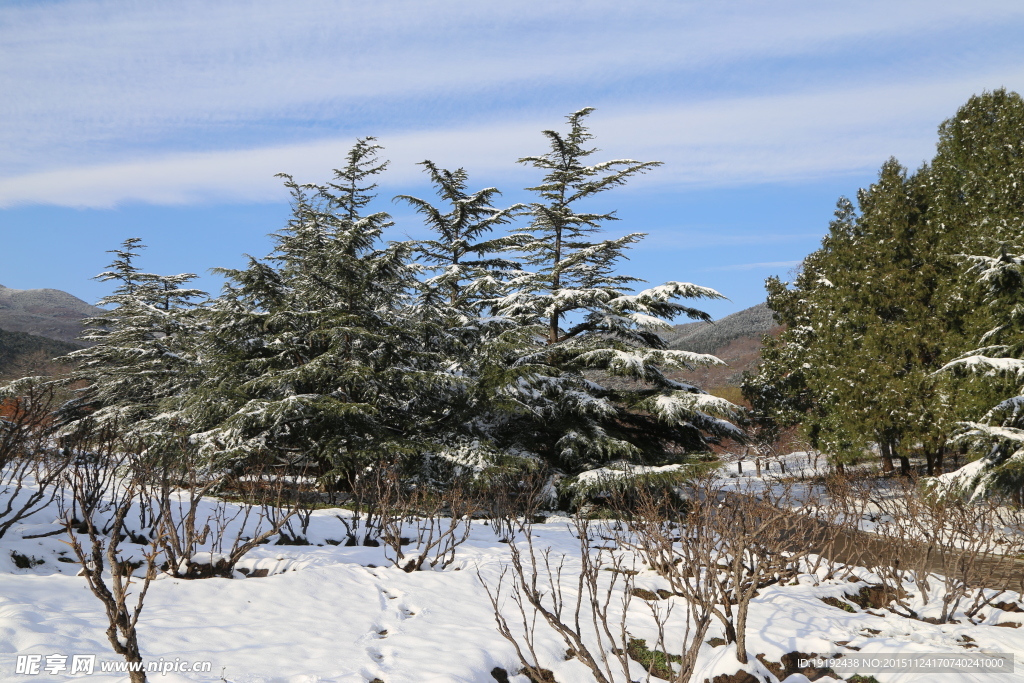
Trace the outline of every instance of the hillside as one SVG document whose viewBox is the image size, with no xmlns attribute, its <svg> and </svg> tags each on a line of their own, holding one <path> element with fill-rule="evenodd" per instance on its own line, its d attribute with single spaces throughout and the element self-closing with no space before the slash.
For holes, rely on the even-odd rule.
<svg viewBox="0 0 1024 683">
<path fill-rule="evenodd" d="M 73 343 L 21 332 L 7 331 L 0 328 L 0 379 L 31 374 L 49 374 L 49 360 L 57 356 L 61 356 L 81 347 Z"/>
<path fill-rule="evenodd" d="M 671 378 L 695 384 L 713 393 L 724 395 L 731 400 L 738 400 L 738 388 L 744 371 L 755 369 L 760 359 L 761 342 L 765 334 L 777 335 L 783 329 L 774 320 L 770 309 L 763 303 L 730 315 L 712 323 L 696 322 L 677 326 L 663 335 L 671 348 L 716 355 L 728 364 L 689 372 L 672 373 Z"/>
<path fill-rule="evenodd" d="M 82 332 L 81 319 L 99 314 L 101 310 L 63 291 L 54 289 L 39 289 L 23 290 L 11 289 L 0 285 L 0 329 L 37 335 L 67 342 L 74 342 Z"/>
<path fill-rule="evenodd" d="M 712 323 L 698 322 L 678 325 L 663 335 L 670 348 L 705 353 L 712 353 L 733 341 L 745 337 L 753 337 L 759 341 L 761 337 L 777 326 L 772 313 L 765 302 L 730 315 Z"/>
</svg>

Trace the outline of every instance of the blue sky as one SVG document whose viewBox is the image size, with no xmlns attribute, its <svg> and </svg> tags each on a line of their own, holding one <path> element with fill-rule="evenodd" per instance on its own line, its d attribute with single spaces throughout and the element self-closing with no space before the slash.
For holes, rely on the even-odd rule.
<svg viewBox="0 0 1024 683">
<path fill-rule="evenodd" d="M 14 288 L 56 287 L 94 302 L 108 286 L 90 280 L 110 259 L 106 252 L 128 236 L 140 236 L 150 247 L 141 265 L 154 272 L 198 272 L 204 287 L 218 289 L 209 267 L 243 265 L 243 254 L 264 255 L 289 212 L 276 172 L 289 172 L 301 181 L 324 181 L 356 136 L 377 135 L 393 165 L 381 182 L 379 206 L 396 217 L 393 240 L 425 235 L 414 214 L 389 200 L 395 193 L 430 194 L 415 163 L 428 157 L 443 166 L 467 168 L 474 187 L 498 186 L 511 204 L 538 178 L 514 159 L 545 151 L 540 129 L 561 127 L 565 115 L 586 105 L 598 108 L 589 119 L 603 158 L 661 160 L 665 165 L 623 189 L 606 194 L 594 208 L 615 208 L 622 219 L 608 233 L 648 232 L 622 271 L 656 282 L 679 279 L 717 288 L 731 300 L 706 306 L 716 317 L 762 301 L 764 277 L 787 274 L 825 233 L 836 199 L 870 183 L 884 160 L 893 155 L 912 168 L 933 155 L 936 127 L 972 94 L 1000 87 L 1024 89 L 1024 4 L 1012 0 L 860 2 L 606 2 L 602 1 L 410 2 L 119 2 L 5 2 L 0 9 L 0 282 Z"/>
</svg>

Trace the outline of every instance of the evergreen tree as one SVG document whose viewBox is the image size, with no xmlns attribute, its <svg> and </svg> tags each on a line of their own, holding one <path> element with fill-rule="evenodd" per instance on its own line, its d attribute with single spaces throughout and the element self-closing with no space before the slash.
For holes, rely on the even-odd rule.
<svg viewBox="0 0 1024 683">
<path fill-rule="evenodd" d="M 532 419 L 516 430 L 525 447 L 562 467 L 578 471 L 612 459 L 660 461 L 670 452 L 705 450 L 708 438 L 740 437 L 740 432 L 724 418 L 735 416 L 732 404 L 666 378 L 663 369 L 721 362 L 711 356 L 667 349 L 657 330 L 668 328 L 666 321 L 681 315 L 708 321 L 708 314 L 675 301 L 681 298 L 722 298 L 716 291 L 686 283 L 671 282 L 636 293 L 629 287 L 639 279 L 615 273 L 626 249 L 644 236 L 638 232 L 607 240 L 593 239 L 604 223 L 618 219 L 614 214 L 579 211 L 579 204 L 661 164 L 621 159 L 587 165 L 588 157 L 598 151 L 587 146 L 592 136 L 583 123 L 592 110 L 587 108 L 568 116 L 569 132 L 544 131 L 550 150 L 542 155 L 523 158 L 519 161 L 544 172 L 542 183 L 530 189 L 538 198 L 526 207 L 531 223 L 514 233 L 530 270 L 511 279 L 512 292 L 497 304 L 499 313 L 534 333 L 513 363 L 532 371 L 509 391 Z M 627 378 L 628 387 L 613 389 L 600 385 L 583 373 L 588 372 Z"/>
<path fill-rule="evenodd" d="M 986 284 L 978 282 L 975 271 L 961 267 L 965 255 L 994 254 L 1024 243 L 1024 101 L 1017 93 L 999 89 L 972 97 L 949 119 L 940 126 L 937 153 L 931 167 L 929 220 L 936 235 L 937 250 L 952 268 L 945 271 L 938 283 L 936 296 L 942 303 L 941 316 L 949 321 L 946 344 L 951 350 L 947 360 L 971 351 L 989 331 L 1006 323 L 1015 304 L 1011 298 L 994 295 Z M 950 402 L 960 420 L 979 420 L 991 406 L 1013 390 L 1005 381 L 975 376 L 947 384 Z"/>
<path fill-rule="evenodd" d="M 127 241 L 105 278 L 121 283 L 112 298 L 118 315 L 95 320 L 97 345 L 79 355 L 89 387 L 72 407 L 75 415 L 129 422 L 199 450 L 211 465 L 241 468 L 259 458 L 314 465 L 331 480 L 382 459 L 423 461 L 435 455 L 526 456 L 576 471 L 617 459 L 661 464 L 707 448 L 710 440 L 743 436 L 730 422 L 735 406 L 666 377 L 665 370 L 721 362 L 709 355 L 668 350 L 658 332 L 678 315 L 708 321 L 708 314 L 677 302 L 687 298 L 721 298 L 714 290 L 675 281 L 634 293 L 631 285 L 641 280 L 615 272 L 626 250 L 642 233 L 602 241 L 593 237 L 615 214 L 580 212 L 580 204 L 658 165 L 623 159 L 587 165 L 591 135 L 583 124 L 589 108 L 571 115 L 568 135 L 546 130 L 550 151 L 520 160 L 544 171 L 537 200 L 526 207 L 494 208 L 495 188 L 469 193 L 465 171 L 450 172 L 424 162 L 445 208 L 408 196 L 399 197 L 417 208 L 437 236 L 418 244 L 381 242 L 392 219 L 384 212 L 367 213 L 377 177 L 386 167 L 372 139 L 359 140 L 331 183 L 304 186 L 283 175 L 292 196 L 292 218 L 274 238 L 274 252 L 242 269 L 217 269 L 228 280 L 221 295 L 207 307 L 191 307 L 196 291 L 182 288 L 192 275 L 167 278 L 139 273 L 133 262 L 137 241 Z M 488 234 L 523 210 L 531 224 L 504 237 Z M 523 255 L 527 270 L 503 255 L 511 249 Z"/>
<path fill-rule="evenodd" d="M 788 328 L 777 342 L 769 342 L 760 374 L 747 380 L 746 393 L 769 419 L 793 422 L 795 412 L 802 412 L 804 426 L 831 454 L 855 454 L 876 443 L 886 470 L 897 456 L 906 472 L 910 455 L 921 451 L 927 458 L 929 474 L 939 470 L 955 422 L 976 420 L 1007 386 L 998 382 L 951 382 L 936 370 L 971 347 L 984 332 L 1007 321 L 1012 303 L 973 283 L 974 275 L 958 267 L 958 254 L 990 252 L 1001 242 L 1020 243 L 1024 188 L 1017 180 L 1024 174 L 1024 103 L 1018 95 L 999 90 L 974 97 L 940 128 L 939 150 L 932 163 L 909 175 L 893 160 L 883 166 L 877 183 L 858 194 L 860 213 L 844 202 L 820 250 L 808 257 L 793 284 L 769 280 L 769 303 Z"/>
<path fill-rule="evenodd" d="M 942 238 L 941 251 L 948 255 L 994 253 L 1002 242 L 1015 243 L 1020 239 L 1021 218 L 1024 214 L 1024 98 L 1016 93 L 998 89 L 972 97 L 949 119 L 940 125 L 937 152 L 932 164 L 929 218 Z M 964 303 L 968 308 L 987 298 L 987 292 L 974 286 L 972 274 L 960 271 L 950 284 L 962 294 L 972 293 L 978 298 Z M 992 326 L 987 322 L 974 321 L 976 331 L 983 332 Z"/>
<path fill-rule="evenodd" d="M 966 466 L 952 477 L 958 488 L 970 495 L 1001 494 L 1010 496 L 1017 506 L 1024 505 L 1024 307 L 1020 303 L 1024 287 L 1024 257 L 1010 252 L 1010 245 L 1002 244 L 995 257 L 973 256 L 965 258 L 970 264 L 966 271 L 975 277 L 986 293 L 986 302 L 993 308 L 1002 310 L 1005 317 L 982 337 L 983 347 L 971 350 L 943 367 L 944 371 L 956 377 L 982 376 L 997 391 L 1008 397 L 1000 401 L 978 420 L 961 422 L 956 441 L 979 449 L 983 456 L 974 463 Z"/>
<path fill-rule="evenodd" d="M 145 248 L 139 238 L 129 238 L 113 253 L 116 257 L 107 270 L 95 277 L 100 281 L 117 283 L 114 292 L 98 302 L 98 306 L 112 306 L 109 312 L 85 320 L 87 330 L 82 339 L 91 345 L 63 357 L 76 365 L 65 382 L 71 385 L 83 385 L 63 408 L 61 418 L 67 429 L 88 425 L 100 428 L 108 428 L 146 440 L 152 437 L 148 421 L 159 413 L 163 402 L 186 391 L 196 360 L 194 349 L 202 324 L 202 310 L 194 301 L 206 296 L 205 292 L 185 286 L 197 276 L 190 273 L 167 276 L 141 272 L 135 263 L 139 250 Z"/>
<path fill-rule="evenodd" d="M 493 301 L 508 293 L 508 278 L 520 265 L 502 255 L 517 245 L 512 235 L 490 236 L 496 227 L 508 224 L 522 208 L 520 204 L 499 210 L 492 203 L 501 192 L 492 187 L 469 193 L 467 186 L 468 176 L 464 169 L 443 170 L 428 160 L 422 163 L 444 205 L 440 207 L 422 199 L 403 194 L 394 199 L 413 205 L 436 237 L 418 242 L 415 248 L 429 276 L 420 283 L 412 310 L 424 335 L 423 344 L 437 352 L 444 367 L 452 376 L 451 393 L 437 396 L 436 418 L 429 425 L 434 441 L 447 445 L 432 454 L 457 465 L 490 466 L 516 452 L 502 448 L 495 436 L 506 421 L 510 406 L 502 390 L 524 372 L 509 367 L 508 351 L 522 346 L 522 331 L 511 320 L 493 314 Z"/>
<path fill-rule="evenodd" d="M 211 328 L 203 351 L 208 360 L 201 388 L 184 398 L 181 409 L 208 456 L 233 462 L 262 456 L 316 464 L 325 475 L 350 473 L 368 462 L 411 455 L 425 447 L 417 438 L 434 417 L 435 395 L 447 392 L 452 376 L 438 369 L 432 349 L 424 348 L 416 317 L 409 315 L 409 297 L 416 285 L 411 243 L 380 244 L 383 231 L 393 223 L 386 212 L 362 213 L 373 198 L 374 179 L 388 164 L 377 159 L 378 146 L 369 138 L 358 141 L 330 184 L 301 185 L 284 175 L 292 195 L 293 213 L 287 227 L 275 236 L 275 251 L 265 260 L 251 258 L 246 270 L 219 269 L 229 282 L 211 309 Z"/>
<path fill-rule="evenodd" d="M 504 275 L 519 265 L 499 255 L 515 247 L 515 239 L 507 235 L 481 240 L 498 226 L 507 224 L 523 206 L 517 204 L 504 210 L 493 207 L 493 201 L 500 193 L 495 187 L 486 188 L 471 194 L 467 192 L 467 172 L 461 168 L 454 171 L 439 168 L 428 160 L 420 163 L 429 175 L 439 197 L 449 205 L 447 213 L 423 199 L 401 194 L 395 198 L 414 207 L 437 237 L 417 243 L 417 253 L 435 275 L 427 280 L 422 290 L 425 301 L 443 300 L 448 313 L 455 317 L 482 314 Z"/>
<path fill-rule="evenodd" d="M 900 458 L 902 472 L 908 472 L 910 451 L 925 450 L 931 467 L 943 445 L 946 425 L 934 372 L 941 365 L 944 320 L 937 316 L 934 295 L 941 262 L 936 258 L 928 224 L 923 217 L 925 205 L 917 176 L 910 176 L 894 159 L 882 166 L 878 182 L 858 194 L 859 213 L 848 200 L 842 199 L 821 249 L 807 258 L 792 286 L 771 278 L 768 283 L 769 304 L 788 328 L 767 350 L 772 362 L 763 365 L 758 378 L 747 380 L 746 393 L 757 405 L 785 396 L 774 410 L 781 421 L 793 423 L 793 408 L 804 411 L 803 423 L 813 442 L 841 459 L 855 458 L 873 445 L 879 449 L 884 469 L 892 471 L 894 458 Z"/>
</svg>

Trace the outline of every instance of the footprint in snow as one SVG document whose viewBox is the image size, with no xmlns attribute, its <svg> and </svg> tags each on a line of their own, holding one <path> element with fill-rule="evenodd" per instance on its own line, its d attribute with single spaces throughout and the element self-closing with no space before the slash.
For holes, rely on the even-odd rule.
<svg viewBox="0 0 1024 683">
<path fill-rule="evenodd" d="M 377 587 L 380 597 L 380 607 L 382 611 L 386 611 L 392 607 L 390 601 L 398 599 L 404 594 L 399 591 L 390 591 L 379 584 Z"/>
<path fill-rule="evenodd" d="M 382 669 L 389 669 L 393 665 L 395 656 L 394 649 L 387 647 L 369 647 L 366 651 L 373 661 Z"/>
</svg>

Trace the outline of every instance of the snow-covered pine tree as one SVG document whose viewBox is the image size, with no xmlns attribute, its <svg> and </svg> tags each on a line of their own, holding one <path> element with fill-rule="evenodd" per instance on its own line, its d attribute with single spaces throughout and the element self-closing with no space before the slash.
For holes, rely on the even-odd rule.
<svg viewBox="0 0 1024 683">
<path fill-rule="evenodd" d="M 1020 250 L 1004 243 L 995 256 L 967 256 L 968 272 L 975 276 L 987 295 L 987 304 L 1002 315 L 1000 324 L 988 331 L 980 340 L 985 346 L 970 351 L 945 365 L 941 371 L 960 377 L 971 375 L 986 377 L 996 388 L 1013 394 L 990 409 L 980 420 L 962 422 L 954 441 L 973 446 L 983 453 L 981 458 L 944 477 L 954 488 L 971 497 L 990 494 L 1007 495 L 1019 506 L 1024 504 L 1024 306 L 1020 303 L 1024 288 L 1024 258 Z"/>
<path fill-rule="evenodd" d="M 469 192 L 467 171 L 441 169 L 429 160 L 421 162 L 442 202 L 440 207 L 422 199 L 403 194 L 394 199 L 414 206 L 435 236 L 417 243 L 416 251 L 429 275 L 420 285 L 413 308 L 424 336 L 424 346 L 439 352 L 444 366 L 456 381 L 451 394 L 437 397 L 436 419 L 422 425 L 434 439 L 449 446 L 436 454 L 446 461 L 480 468 L 508 458 L 494 442 L 495 433 L 506 420 L 508 400 L 502 389 L 526 371 L 510 367 L 510 350 L 521 348 L 523 332 L 513 321 L 493 314 L 493 302 L 507 293 L 510 274 L 521 267 L 504 255 L 518 244 L 512 235 L 490 236 L 495 227 L 508 224 L 523 207 L 517 204 L 500 210 L 492 204 L 500 192 L 494 187 Z"/>
<path fill-rule="evenodd" d="M 518 267 L 517 263 L 499 255 L 507 252 L 515 246 L 515 239 L 507 235 L 482 240 L 498 226 L 507 224 L 523 206 L 518 204 L 504 209 L 493 207 L 493 201 L 501 192 L 492 187 L 469 193 L 467 187 L 468 174 L 461 168 L 454 171 L 440 168 L 428 160 L 420 163 L 428 174 L 438 195 L 448 206 L 446 212 L 425 200 L 401 194 L 394 200 L 408 203 L 422 215 L 427 226 L 436 234 L 436 238 L 419 241 L 415 250 L 435 274 L 426 281 L 421 293 L 424 299 L 442 299 L 450 315 L 456 318 L 471 313 L 478 316 L 486 309 L 485 301 L 493 298 L 495 287 L 499 288 L 503 273 Z"/>
<path fill-rule="evenodd" d="M 262 260 L 251 258 L 247 269 L 219 269 L 229 282 L 211 309 L 211 329 L 206 336 L 204 382 L 186 397 L 180 409 L 195 431 L 203 452 L 217 460 L 240 463 L 260 457 L 316 464 L 322 474 L 334 476 L 350 473 L 370 462 L 416 454 L 427 448 L 419 439 L 422 424 L 431 420 L 435 396 L 449 393 L 452 376 L 440 369 L 434 351 L 425 347 L 408 299 L 417 286 L 411 243 L 381 243 L 383 231 L 393 224 L 387 212 L 364 213 L 376 187 L 372 179 L 388 166 L 376 157 L 380 147 L 370 138 L 359 140 L 330 184 L 301 185 L 284 175 L 292 195 L 293 213 L 287 227 L 275 235 L 274 253 Z"/>
<path fill-rule="evenodd" d="M 123 435 L 148 441 L 151 436 L 147 422 L 159 412 L 163 403 L 182 392 L 192 377 L 196 360 L 194 350 L 202 325 L 203 310 L 195 300 L 206 298 L 206 292 L 185 286 L 197 276 L 190 273 L 165 276 L 140 271 L 135 262 L 139 251 L 145 247 L 139 238 L 129 238 L 117 249 L 111 251 L 116 257 L 107 270 L 95 277 L 100 281 L 117 283 L 114 292 L 98 302 L 98 306 L 112 306 L 108 312 L 85 320 L 87 330 L 82 339 L 91 345 L 71 353 L 63 358 L 76 366 L 64 381 L 72 386 L 81 385 L 74 398 L 62 408 L 61 419 L 66 430 L 88 425 L 97 428 L 110 428 Z"/>
<path fill-rule="evenodd" d="M 568 116 L 569 132 L 543 131 L 550 147 L 547 153 L 518 160 L 545 173 L 541 184 L 529 189 L 538 196 L 527 208 L 531 223 L 514 233 L 531 272 L 521 272 L 509 283 L 513 291 L 499 302 L 496 310 L 534 333 L 528 346 L 521 349 L 515 363 L 532 371 L 508 389 L 529 417 L 516 426 L 515 439 L 553 464 L 576 472 L 616 459 L 662 463 L 681 452 L 706 450 L 708 439 L 743 436 L 727 419 L 735 417 L 735 406 L 693 387 L 670 380 L 664 370 L 722 362 L 712 356 L 668 349 L 657 331 L 669 327 L 667 321 L 681 315 L 698 320 L 709 320 L 708 314 L 675 301 L 681 298 L 723 298 L 717 291 L 687 283 L 671 282 L 635 293 L 630 285 L 641 280 L 615 272 L 625 250 L 644 236 L 638 232 L 605 241 L 593 238 L 605 222 L 617 220 L 615 214 L 579 211 L 581 203 L 661 164 L 623 159 L 587 164 L 587 158 L 598 150 L 586 146 L 593 137 L 583 122 L 593 109 L 585 108 Z"/>
</svg>

